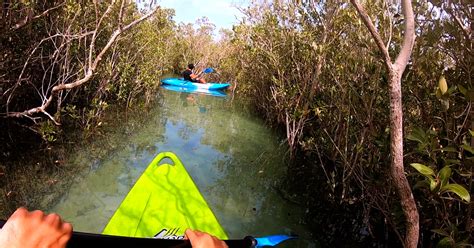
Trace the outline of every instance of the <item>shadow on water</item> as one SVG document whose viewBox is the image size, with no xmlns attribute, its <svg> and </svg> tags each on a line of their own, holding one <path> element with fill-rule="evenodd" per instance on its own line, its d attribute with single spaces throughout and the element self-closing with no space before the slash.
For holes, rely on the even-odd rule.
<svg viewBox="0 0 474 248">
<path fill-rule="evenodd" d="M 86 168 L 84 173 L 76 177 L 70 189 L 50 211 L 57 212 L 73 223 L 75 230 L 100 233 L 135 182 L 157 153 L 164 151 L 171 151 L 178 155 L 221 224 L 231 238 L 242 238 L 249 235 L 260 236 L 275 234 L 298 234 L 301 238 L 278 247 L 317 247 L 304 225 L 303 214 L 304 210 L 282 198 L 274 188 L 279 186 L 285 172 L 285 148 L 279 145 L 280 138 L 263 125 L 261 121 L 248 114 L 227 99 L 211 96 L 161 90 L 162 99 L 159 104 L 145 115 L 127 120 L 115 120 L 123 123 L 117 128 L 107 131 L 105 136 L 95 141 L 89 146 L 80 148 L 67 162 Z"/>
</svg>

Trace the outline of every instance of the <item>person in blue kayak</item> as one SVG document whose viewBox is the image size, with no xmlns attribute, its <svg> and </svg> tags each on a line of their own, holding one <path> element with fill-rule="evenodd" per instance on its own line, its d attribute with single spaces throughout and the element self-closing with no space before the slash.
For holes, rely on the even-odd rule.
<svg viewBox="0 0 474 248">
<path fill-rule="evenodd" d="M 187 68 L 186 69 L 182 74 L 183 78 L 188 81 L 201 83 L 205 84 L 206 82 L 204 78 L 200 77 L 200 76 L 193 73 L 194 65 L 195 64 L 188 64 Z"/>
<path fill-rule="evenodd" d="M 12 214 L 0 231 L 0 247 L 17 248 L 41 248 L 45 247 L 54 248 L 64 248 L 71 237 L 73 228 L 71 224 L 63 221 L 59 215 L 53 213 L 47 215 L 43 212 L 39 210 L 31 212 L 24 208 L 19 208 Z M 185 235 L 190 242 L 193 248 L 229 248 L 224 242 L 209 234 L 203 232 L 187 229 Z"/>
</svg>

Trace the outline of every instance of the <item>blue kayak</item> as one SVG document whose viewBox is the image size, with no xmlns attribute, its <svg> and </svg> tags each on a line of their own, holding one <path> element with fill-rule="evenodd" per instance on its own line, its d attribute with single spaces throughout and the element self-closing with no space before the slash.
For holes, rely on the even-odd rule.
<svg viewBox="0 0 474 248">
<path fill-rule="evenodd" d="M 185 87 L 170 85 L 165 85 L 165 84 L 161 86 L 165 89 L 178 92 L 191 93 L 195 94 L 194 93 L 207 95 L 219 97 L 227 97 L 227 95 L 226 93 L 219 90 L 213 90 L 199 89 L 195 89 L 193 90 Z"/>
<path fill-rule="evenodd" d="M 230 85 L 231 84 L 225 83 L 208 83 L 204 84 L 187 81 L 181 78 L 166 78 L 161 81 L 164 85 L 168 85 L 182 87 L 187 88 L 190 90 L 223 90 L 227 89 Z"/>
</svg>

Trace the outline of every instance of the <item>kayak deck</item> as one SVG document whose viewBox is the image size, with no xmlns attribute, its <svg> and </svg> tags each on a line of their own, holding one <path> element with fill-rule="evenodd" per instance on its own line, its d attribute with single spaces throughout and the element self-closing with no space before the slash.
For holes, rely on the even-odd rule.
<svg viewBox="0 0 474 248">
<path fill-rule="evenodd" d="M 133 237 L 152 237 L 170 239 L 183 239 L 184 231 L 188 228 L 194 229 L 209 233 L 221 239 L 227 239 L 227 235 L 217 220 L 215 216 L 195 184 L 183 165 L 176 155 L 170 152 L 162 152 L 156 156 L 135 184 L 114 214 L 105 228 L 103 234 Z M 174 164 L 158 164 L 165 158 L 170 159 Z"/>
</svg>

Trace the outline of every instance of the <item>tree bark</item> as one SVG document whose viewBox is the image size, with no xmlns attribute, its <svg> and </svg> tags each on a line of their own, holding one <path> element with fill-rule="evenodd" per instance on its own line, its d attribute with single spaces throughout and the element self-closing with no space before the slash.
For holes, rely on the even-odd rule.
<svg viewBox="0 0 474 248">
<path fill-rule="evenodd" d="M 390 81 L 390 132 L 391 142 L 390 146 L 391 154 L 391 164 L 390 173 L 398 194 L 400 198 L 400 202 L 406 218 L 406 226 L 405 247 L 416 248 L 419 237 L 419 216 L 410 185 L 405 175 L 403 159 L 403 116 L 402 105 L 401 82 L 401 72 L 393 71 L 389 71 Z"/>
<path fill-rule="evenodd" d="M 392 63 L 387 48 L 384 44 L 379 34 L 362 5 L 356 0 L 351 0 L 351 2 L 358 12 L 360 17 L 370 32 L 383 56 L 384 61 L 389 75 L 390 114 L 391 162 L 390 173 L 397 192 L 400 198 L 400 202 L 406 219 L 406 232 L 404 246 L 412 248 L 417 247 L 419 236 L 419 216 L 414 198 L 408 181 L 405 175 L 403 160 L 403 116 L 402 105 L 401 82 L 401 77 L 408 63 L 413 47 L 415 38 L 414 17 L 412 6 L 410 0 L 402 0 L 402 10 L 405 18 L 404 37 L 402 47 L 394 63 Z"/>
</svg>

